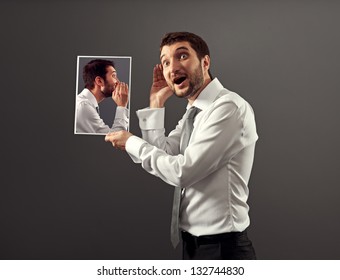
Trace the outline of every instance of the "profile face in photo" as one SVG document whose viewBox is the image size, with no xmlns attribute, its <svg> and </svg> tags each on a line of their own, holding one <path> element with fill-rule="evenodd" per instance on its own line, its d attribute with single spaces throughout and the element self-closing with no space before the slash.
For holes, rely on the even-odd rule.
<svg viewBox="0 0 340 280">
<path fill-rule="evenodd" d="M 77 56 L 77 74 L 74 134 L 104 135 L 110 132 L 122 130 L 128 130 L 129 126 L 129 110 L 130 92 L 131 70 L 131 57 L 107 56 Z"/>
</svg>

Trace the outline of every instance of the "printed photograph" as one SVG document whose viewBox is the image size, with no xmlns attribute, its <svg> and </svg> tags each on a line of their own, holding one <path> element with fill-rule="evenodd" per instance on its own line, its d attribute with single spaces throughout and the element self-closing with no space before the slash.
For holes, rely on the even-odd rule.
<svg viewBox="0 0 340 280">
<path fill-rule="evenodd" d="M 104 135 L 110 132 L 129 129 L 129 108 L 130 92 L 131 70 L 131 57 L 111 56 L 77 56 L 77 63 L 76 92 L 74 127 L 74 134 Z"/>
</svg>

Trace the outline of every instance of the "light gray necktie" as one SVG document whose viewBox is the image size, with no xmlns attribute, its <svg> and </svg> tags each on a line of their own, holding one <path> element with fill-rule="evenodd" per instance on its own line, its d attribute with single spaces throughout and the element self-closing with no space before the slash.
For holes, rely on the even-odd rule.
<svg viewBox="0 0 340 280">
<path fill-rule="evenodd" d="M 173 204 L 172 214 L 171 227 L 171 239 L 172 245 L 176 248 L 179 242 L 179 212 L 182 192 L 182 188 L 178 186 L 179 187 L 175 187 L 174 193 Z M 193 123 L 196 116 L 201 110 L 199 108 L 192 106 L 186 113 L 186 117 L 183 124 L 180 142 L 180 153 L 183 154 L 185 150 L 188 145 L 193 128 Z"/>
</svg>

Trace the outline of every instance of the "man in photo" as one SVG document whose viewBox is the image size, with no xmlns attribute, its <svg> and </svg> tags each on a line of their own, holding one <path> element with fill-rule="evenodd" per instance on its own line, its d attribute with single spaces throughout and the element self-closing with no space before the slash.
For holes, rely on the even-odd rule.
<svg viewBox="0 0 340 280">
<path fill-rule="evenodd" d="M 85 65 L 83 71 L 83 78 L 85 87 L 81 93 L 76 98 L 76 132 L 79 133 L 105 134 L 111 131 L 126 130 L 128 129 L 128 109 L 126 108 L 128 103 L 128 85 L 119 81 L 115 67 L 114 62 L 112 61 L 101 59 L 95 59 Z M 111 128 L 105 124 L 99 114 L 99 108 L 98 104 L 105 99 L 111 97 L 117 105 L 115 117 Z"/>
<path fill-rule="evenodd" d="M 171 239 L 174 246 L 178 245 L 180 232 L 183 243 L 183 259 L 256 259 L 255 251 L 247 235 L 247 229 L 250 224 L 249 209 L 247 202 L 249 192 L 248 185 L 254 158 L 255 144 L 258 138 L 253 109 L 244 99 L 237 94 L 223 87 L 217 78 L 213 78 L 210 72 L 210 53 L 206 42 L 199 36 L 186 32 L 167 33 L 163 38 L 160 47 L 160 64 L 155 66 L 153 72 L 153 82 L 150 93 L 150 107 L 137 112 L 143 139 L 124 131 L 109 133 L 105 138 L 106 142 L 111 142 L 114 147 L 126 150 L 134 161 L 141 164 L 143 169 L 175 187 L 171 230 Z M 174 94 L 187 102 L 186 112 L 174 130 L 166 137 L 164 131 L 165 101 Z"/>
</svg>

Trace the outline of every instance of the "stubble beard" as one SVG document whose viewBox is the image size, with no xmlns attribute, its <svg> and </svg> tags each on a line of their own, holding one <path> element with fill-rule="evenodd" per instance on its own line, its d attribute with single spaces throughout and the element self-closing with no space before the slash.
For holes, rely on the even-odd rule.
<svg viewBox="0 0 340 280">
<path fill-rule="evenodd" d="M 202 87 L 204 83 L 203 72 L 200 64 L 195 70 L 189 82 L 189 86 L 187 90 L 186 91 L 181 93 L 176 91 L 175 86 L 173 86 L 173 89 L 172 89 L 176 96 L 180 98 L 187 98 L 187 99 L 195 95 Z"/>
<path fill-rule="evenodd" d="M 106 98 L 111 97 L 114 90 L 115 90 L 115 86 L 108 84 L 105 80 L 104 89 L 101 91 L 102 93 L 105 97 Z"/>
</svg>

